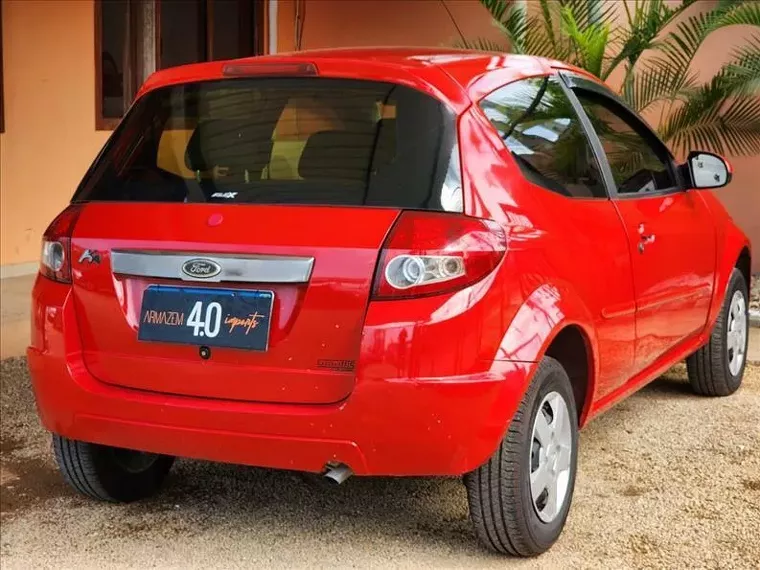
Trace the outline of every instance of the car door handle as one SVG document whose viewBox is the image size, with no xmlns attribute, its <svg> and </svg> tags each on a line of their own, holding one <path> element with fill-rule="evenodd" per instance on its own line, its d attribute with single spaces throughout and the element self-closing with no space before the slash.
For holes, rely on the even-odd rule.
<svg viewBox="0 0 760 570">
<path fill-rule="evenodd" d="M 640 236 L 640 241 L 638 245 L 638 249 L 640 253 L 643 253 L 646 245 L 654 243 L 656 238 L 655 234 L 651 233 L 646 233 L 645 224 L 641 223 L 638 228 L 638 232 Z"/>
</svg>

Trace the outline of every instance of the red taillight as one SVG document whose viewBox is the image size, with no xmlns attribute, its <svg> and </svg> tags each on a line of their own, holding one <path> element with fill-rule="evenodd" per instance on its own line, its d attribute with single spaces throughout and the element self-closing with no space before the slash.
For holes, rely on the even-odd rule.
<svg viewBox="0 0 760 570">
<path fill-rule="evenodd" d="M 230 63 L 223 66 L 222 71 L 223 75 L 234 77 L 259 76 L 315 76 L 319 74 L 315 64 L 307 62 L 244 62 L 242 63 Z"/>
<path fill-rule="evenodd" d="M 64 283 L 71 283 L 71 236 L 77 219 L 81 211 L 82 205 L 70 205 L 58 215 L 48 227 L 43 236 L 40 269 L 41 274 L 53 280 Z"/>
<path fill-rule="evenodd" d="M 494 270 L 505 253 L 507 245 L 504 230 L 493 221 L 459 215 L 428 212 L 403 212 L 385 242 L 375 278 L 373 299 L 392 299 L 416 297 L 442 293 L 463 288 L 478 281 Z"/>
</svg>

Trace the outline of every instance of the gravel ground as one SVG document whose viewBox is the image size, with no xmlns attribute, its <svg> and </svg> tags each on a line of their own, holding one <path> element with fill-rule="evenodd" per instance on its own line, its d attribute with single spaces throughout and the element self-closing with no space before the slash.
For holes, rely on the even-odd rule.
<svg viewBox="0 0 760 570">
<path fill-rule="evenodd" d="M 749 308 L 751 316 L 760 319 L 760 274 L 758 274 L 753 276 L 751 282 L 750 295 Z"/>
<path fill-rule="evenodd" d="M 581 437 L 580 469 L 573 507 L 563 536 L 550 552 L 534 561 L 506 561 L 479 548 L 469 524 L 464 489 L 457 479 L 353 479 L 339 489 L 326 489 L 296 474 L 184 460 L 176 464 L 164 492 L 153 500 L 124 506 L 99 504 L 80 498 L 66 487 L 55 470 L 49 451 L 49 436 L 38 426 L 24 361 L 17 358 L 0 363 L 1 394 L 0 563 L 3 569 L 41 567 L 72 568 L 137 567 L 372 567 L 445 568 L 564 567 L 665 567 L 760 568 L 760 366 L 748 368 L 743 388 L 731 398 L 709 399 L 691 396 L 682 365 L 590 424 Z"/>
</svg>

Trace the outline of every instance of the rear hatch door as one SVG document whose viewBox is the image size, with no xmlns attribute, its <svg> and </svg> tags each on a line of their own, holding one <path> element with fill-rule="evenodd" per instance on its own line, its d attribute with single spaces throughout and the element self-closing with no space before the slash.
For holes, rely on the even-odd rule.
<svg viewBox="0 0 760 570">
<path fill-rule="evenodd" d="M 213 398 L 266 402 L 325 403 L 341 401 L 351 392 L 365 314 L 382 243 L 402 209 L 461 210 L 462 200 L 458 171 L 455 119 L 439 100 L 409 87 L 384 82 L 316 77 L 249 77 L 173 85 L 144 94 L 132 107 L 77 191 L 74 201 L 85 204 L 72 236 L 73 288 L 86 366 L 102 382 L 150 391 Z"/>
<path fill-rule="evenodd" d="M 325 403 L 340 401 L 351 392 L 363 321 L 379 250 L 398 210 L 285 206 L 238 206 L 153 204 L 89 204 L 81 214 L 72 240 L 74 294 L 86 365 L 93 375 L 104 382 L 146 390 L 215 398 L 277 402 Z M 221 302 L 219 311 L 208 308 L 219 292 L 263 292 L 263 300 L 250 309 Z M 221 270 L 216 280 L 188 275 L 182 269 L 202 268 L 204 262 L 217 263 Z M 167 332 L 157 340 L 139 340 L 139 328 L 152 326 Z M 148 288 L 164 290 L 169 297 L 165 303 L 159 295 L 150 308 L 144 305 Z M 192 308 L 202 303 L 194 317 Z M 177 304 L 176 294 L 186 299 Z M 231 346 L 215 346 L 214 341 Z"/>
</svg>

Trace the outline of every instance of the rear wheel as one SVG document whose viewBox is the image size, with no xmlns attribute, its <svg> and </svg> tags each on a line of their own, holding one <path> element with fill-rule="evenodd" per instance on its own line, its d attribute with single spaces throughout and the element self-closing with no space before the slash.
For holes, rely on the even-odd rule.
<svg viewBox="0 0 760 570">
<path fill-rule="evenodd" d="M 711 334 L 709 342 L 687 359 L 688 378 L 693 389 L 697 394 L 708 396 L 727 396 L 736 391 L 741 384 L 746 362 L 749 322 L 747 285 L 743 275 L 738 269 L 734 269 L 729 282 L 724 302 Z"/>
<path fill-rule="evenodd" d="M 173 457 L 101 445 L 69 439 L 53 434 L 53 446 L 55 455 L 59 468 L 68 484 L 80 493 L 94 499 L 112 502 L 129 502 L 150 496 L 156 493 L 161 486 L 174 461 Z"/>
<path fill-rule="evenodd" d="M 478 537 L 489 548 L 498 552 L 518 556 L 534 556 L 547 550 L 558 538 L 564 526 L 572 499 L 577 465 L 577 444 L 578 436 L 576 408 L 570 381 L 563 367 L 555 359 L 544 357 L 501 445 L 487 463 L 465 476 L 471 517 Z"/>
</svg>

